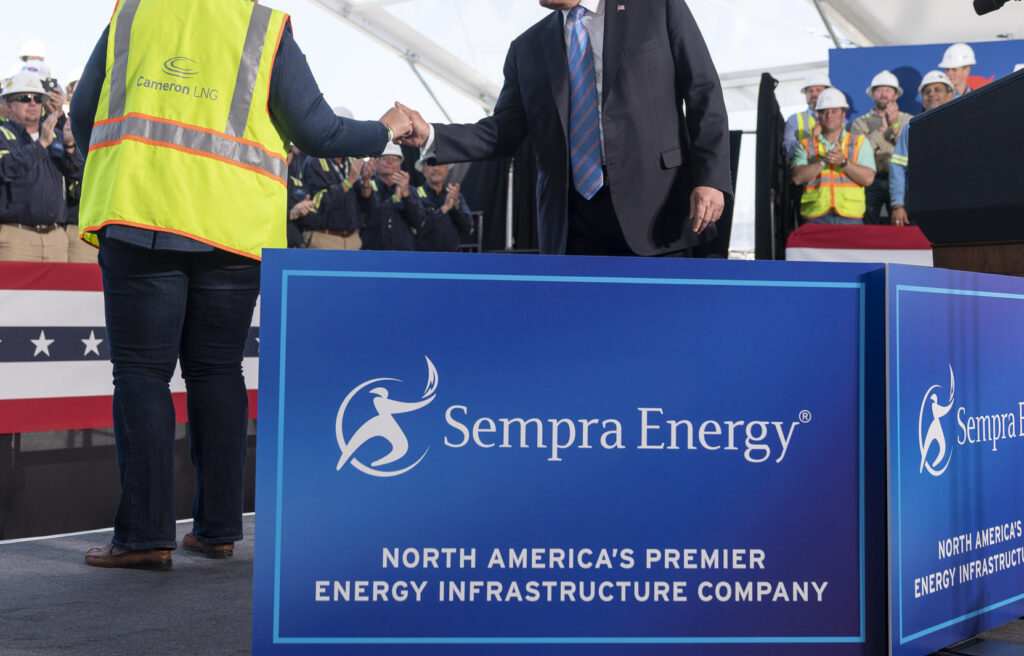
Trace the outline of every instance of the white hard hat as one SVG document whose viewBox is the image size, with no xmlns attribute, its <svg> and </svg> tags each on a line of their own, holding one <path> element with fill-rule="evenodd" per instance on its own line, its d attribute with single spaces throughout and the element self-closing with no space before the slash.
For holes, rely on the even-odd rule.
<svg viewBox="0 0 1024 656">
<path fill-rule="evenodd" d="M 1024 63 L 1017 63 L 1019 64 L 1015 64 L 1013 72 L 1016 72 L 1022 69 L 1024 69 Z"/>
<path fill-rule="evenodd" d="M 46 62 L 38 60 L 27 60 L 21 68 L 21 72 L 26 72 L 33 73 L 41 79 L 47 79 L 51 77 L 51 71 L 49 66 Z"/>
<path fill-rule="evenodd" d="M 828 88 L 832 87 L 828 74 L 823 72 L 816 72 L 808 75 L 805 79 L 803 85 L 800 90 L 802 93 L 806 92 L 807 88 L 814 86 L 822 86 Z"/>
<path fill-rule="evenodd" d="M 84 71 L 84 66 L 77 66 L 69 71 L 65 80 L 65 84 L 69 84 L 80 81 L 81 78 Z"/>
<path fill-rule="evenodd" d="M 888 86 L 894 88 L 897 93 L 897 98 L 903 95 L 903 90 L 897 77 L 891 71 L 884 70 L 875 75 L 866 91 L 868 96 L 872 96 L 874 88 L 880 86 Z"/>
<path fill-rule="evenodd" d="M 923 93 L 924 88 L 930 84 L 937 83 L 945 84 L 950 90 L 955 92 L 955 87 L 945 72 L 938 70 L 932 70 L 925 74 L 919 86 L 918 91 L 919 94 Z"/>
<path fill-rule="evenodd" d="M 382 156 L 389 155 L 393 155 L 397 156 L 404 161 L 404 156 L 400 146 L 389 141 L 381 155 Z"/>
<path fill-rule="evenodd" d="M 348 119 L 353 119 L 354 117 L 353 113 L 347 107 L 338 105 L 340 106 L 335 106 L 332 110 L 336 116 Z"/>
<path fill-rule="evenodd" d="M 945 69 L 976 65 L 975 53 L 971 47 L 965 43 L 955 43 L 947 48 L 941 61 L 937 67 Z"/>
<path fill-rule="evenodd" d="M 2 94 L 4 97 L 15 94 L 22 93 L 34 93 L 46 95 L 46 93 L 39 78 L 36 74 L 29 72 L 22 72 L 6 80 L 4 84 Z"/>
<path fill-rule="evenodd" d="M 845 93 L 833 87 L 825 90 L 819 95 L 815 109 L 817 111 L 835 108 L 849 109 L 849 105 L 846 100 Z"/>
<path fill-rule="evenodd" d="M 24 59 L 31 57 L 41 58 L 45 59 L 46 55 L 46 49 L 44 45 L 39 39 L 30 38 L 23 42 L 19 54 L 19 58 Z"/>
</svg>

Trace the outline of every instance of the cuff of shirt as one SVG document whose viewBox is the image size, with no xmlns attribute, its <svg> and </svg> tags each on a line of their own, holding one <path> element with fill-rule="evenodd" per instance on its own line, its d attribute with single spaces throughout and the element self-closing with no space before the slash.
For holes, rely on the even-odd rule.
<svg viewBox="0 0 1024 656">
<path fill-rule="evenodd" d="M 435 131 L 433 125 L 429 124 L 429 134 L 426 142 L 422 148 L 420 157 L 423 161 L 435 157 L 436 153 L 434 151 L 435 143 Z"/>
</svg>

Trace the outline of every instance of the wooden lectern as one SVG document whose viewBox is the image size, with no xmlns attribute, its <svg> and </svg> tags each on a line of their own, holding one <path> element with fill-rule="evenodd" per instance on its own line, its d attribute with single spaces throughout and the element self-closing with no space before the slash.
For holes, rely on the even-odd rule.
<svg viewBox="0 0 1024 656">
<path fill-rule="evenodd" d="M 920 227 L 933 246 L 934 266 L 951 269 L 1024 276 L 1024 74 L 1022 70 L 915 118 L 910 122 L 907 206 L 910 219 Z"/>
</svg>

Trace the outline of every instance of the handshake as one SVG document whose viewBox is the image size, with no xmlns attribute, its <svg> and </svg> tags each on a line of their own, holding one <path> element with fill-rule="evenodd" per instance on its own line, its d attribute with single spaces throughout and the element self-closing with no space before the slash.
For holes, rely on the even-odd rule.
<svg viewBox="0 0 1024 656">
<path fill-rule="evenodd" d="M 394 143 L 422 148 L 426 143 L 430 133 L 430 126 L 422 117 L 420 113 L 396 102 L 394 107 L 390 109 L 380 118 L 380 122 L 391 130 Z"/>
</svg>

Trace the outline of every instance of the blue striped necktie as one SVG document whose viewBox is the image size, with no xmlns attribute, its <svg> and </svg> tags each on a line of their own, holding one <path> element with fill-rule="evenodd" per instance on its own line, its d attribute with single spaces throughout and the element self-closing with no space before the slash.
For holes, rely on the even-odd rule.
<svg viewBox="0 0 1024 656">
<path fill-rule="evenodd" d="M 588 34 L 582 22 L 585 9 L 578 5 L 569 11 L 567 20 L 572 20 L 571 33 L 568 54 L 570 91 L 569 96 L 569 140 L 574 188 L 586 199 L 591 199 L 604 184 L 601 161 L 598 103 L 594 62 Z"/>
</svg>

